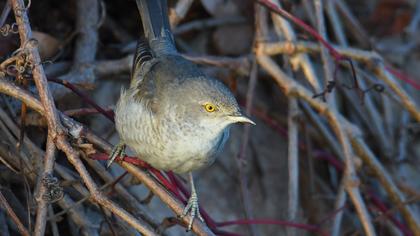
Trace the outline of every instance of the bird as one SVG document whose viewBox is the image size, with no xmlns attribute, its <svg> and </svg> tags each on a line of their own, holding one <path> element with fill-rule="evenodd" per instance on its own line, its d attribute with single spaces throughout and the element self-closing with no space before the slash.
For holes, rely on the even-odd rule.
<svg viewBox="0 0 420 236">
<path fill-rule="evenodd" d="M 255 124 L 251 119 L 242 114 L 238 104 L 232 92 L 220 81 L 205 75 L 198 66 L 181 56 L 175 46 L 174 39 L 170 29 L 166 0 L 136 0 L 144 31 L 144 38 L 139 40 L 133 62 L 130 85 L 128 89 L 122 89 L 115 111 L 115 121 L 120 140 L 111 153 L 107 163 L 107 168 L 111 165 L 117 156 L 124 156 L 126 146 L 132 149 L 138 158 L 146 162 L 156 169 L 173 172 L 177 174 L 188 174 L 191 190 L 191 195 L 180 217 L 191 215 L 187 230 L 191 230 L 194 219 L 197 217 L 204 222 L 199 210 L 198 198 L 192 172 L 211 165 L 222 149 L 228 138 L 230 126 L 235 123 L 242 123 Z"/>
</svg>

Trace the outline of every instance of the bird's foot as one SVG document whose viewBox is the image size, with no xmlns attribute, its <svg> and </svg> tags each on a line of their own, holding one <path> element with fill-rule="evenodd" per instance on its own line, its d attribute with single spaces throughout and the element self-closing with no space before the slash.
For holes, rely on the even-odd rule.
<svg viewBox="0 0 420 236">
<path fill-rule="evenodd" d="M 190 231 L 192 227 L 193 222 L 196 217 L 202 221 L 203 223 L 204 221 L 204 220 L 200 213 L 199 207 L 197 194 L 193 191 L 187 203 L 186 207 L 185 207 L 181 216 L 181 218 L 185 217 L 189 212 L 191 217 L 191 218 L 188 225 L 187 231 Z"/>
<path fill-rule="evenodd" d="M 125 144 L 120 142 L 115 146 L 114 147 L 110 155 L 106 165 L 106 169 L 107 167 L 108 169 L 115 160 L 118 156 L 123 157 L 125 156 Z"/>
</svg>

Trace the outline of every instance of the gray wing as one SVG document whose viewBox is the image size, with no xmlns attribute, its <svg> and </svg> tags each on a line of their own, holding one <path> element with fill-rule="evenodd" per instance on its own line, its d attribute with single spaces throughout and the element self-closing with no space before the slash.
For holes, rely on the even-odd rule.
<svg viewBox="0 0 420 236">
<path fill-rule="evenodd" d="M 182 90 L 181 88 L 184 86 L 184 82 L 194 78 L 204 77 L 204 74 L 199 70 L 197 66 L 189 61 L 178 55 L 165 55 L 145 62 L 141 64 L 141 69 L 133 75 L 131 88 L 135 91 L 133 95 L 136 101 L 144 103 L 147 106 L 154 112 L 159 112 L 159 101 L 165 100 L 166 102 L 176 98 Z"/>
<path fill-rule="evenodd" d="M 148 108 L 154 113 L 157 113 L 159 108 L 158 103 L 158 92 L 156 86 L 156 82 L 154 78 L 154 74 L 151 69 L 158 63 L 156 59 L 149 61 L 145 62 L 143 66 L 143 70 L 147 70 L 145 74 L 139 73 L 132 76 L 137 76 L 132 79 L 131 89 L 133 90 L 133 97 L 135 101 L 141 103 Z"/>
</svg>

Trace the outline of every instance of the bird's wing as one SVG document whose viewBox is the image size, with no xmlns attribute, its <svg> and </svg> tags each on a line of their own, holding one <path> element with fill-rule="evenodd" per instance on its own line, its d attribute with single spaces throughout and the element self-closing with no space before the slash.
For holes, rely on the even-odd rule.
<svg viewBox="0 0 420 236">
<path fill-rule="evenodd" d="M 151 68 L 147 69 L 148 73 L 141 75 L 137 75 L 142 77 L 142 79 L 133 79 L 130 89 L 134 92 L 132 94 L 134 101 L 140 103 L 150 110 L 153 114 L 158 112 L 158 92 L 156 88 L 156 82 L 153 77 L 155 76 L 153 72 L 150 72 L 152 68 L 157 62 L 154 60 L 150 61 L 147 61 L 143 67 L 149 67 Z"/>
<path fill-rule="evenodd" d="M 130 88 L 132 93 L 132 97 L 138 102 L 146 106 L 155 113 L 158 112 L 158 97 L 157 80 L 159 76 L 159 72 L 152 69 L 161 62 L 161 57 L 165 57 L 167 55 L 177 54 L 174 44 L 173 37 L 170 30 L 169 21 L 167 11 L 167 5 L 166 0 L 136 0 L 137 6 L 141 17 L 146 40 L 142 39 L 139 40 L 133 62 Z"/>
</svg>

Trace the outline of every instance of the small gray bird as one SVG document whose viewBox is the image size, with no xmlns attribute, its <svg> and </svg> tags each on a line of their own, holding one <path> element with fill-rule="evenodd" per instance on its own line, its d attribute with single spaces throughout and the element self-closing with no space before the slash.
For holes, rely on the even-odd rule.
<svg viewBox="0 0 420 236">
<path fill-rule="evenodd" d="M 239 107 L 233 95 L 227 87 L 217 80 L 210 78 L 203 74 L 197 66 L 180 56 L 175 47 L 168 20 L 166 0 L 136 0 L 141 16 L 147 42 L 139 41 L 134 59 L 131 83 L 129 89 L 121 92 L 120 98 L 116 106 L 115 116 L 116 126 L 121 141 L 114 149 L 107 164 L 109 166 L 118 155 L 122 156 L 126 145 L 130 147 L 141 159 L 158 169 L 178 173 L 189 173 L 191 188 L 191 195 L 181 217 L 191 213 L 191 218 L 188 227 L 190 231 L 195 215 L 203 221 L 199 211 L 197 196 L 193 180 L 192 171 L 205 167 L 213 163 L 217 155 L 224 145 L 229 135 L 229 125 L 239 122 L 256 124 L 241 114 Z"/>
</svg>

